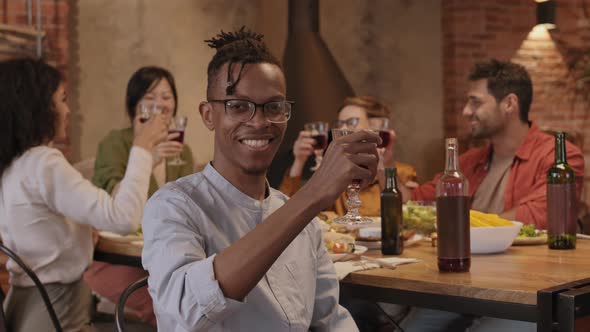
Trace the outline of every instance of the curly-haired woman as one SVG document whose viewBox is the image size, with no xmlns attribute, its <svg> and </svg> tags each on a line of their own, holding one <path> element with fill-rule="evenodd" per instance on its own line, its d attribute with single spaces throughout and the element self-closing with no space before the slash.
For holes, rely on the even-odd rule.
<svg viewBox="0 0 590 332">
<path fill-rule="evenodd" d="M 140 224 L 141 212 L 146 202 L 153 148 L 167 137 L 167 125 L 163 116 L 156 116 L 135 133 L 126 171 L 116 197 L 111 197 L 107 192 L 94 186 L 69 164 L 60 151 L 52 147 L 52 141 L 65 138 L 69 112 L 63 78 L 57 70 L 42 61 L 27 59 L 18 59 L 0 62 L 0 164 L 0 233 L 5 245 L 17 253 L 33 270 L 47 289 L 64 331 L 93 331 L 90 321 L 91 293 L 81 276 L 92 260 L 92 227 L 124 234 L 135 231 Z M 52 324 L 37 291 L 32 282 L 16 264 L 10 260 L 7 264 L 11 287 L 6 300 L 6 314 L 13 331 L 44 331 Z"/>
</svg>

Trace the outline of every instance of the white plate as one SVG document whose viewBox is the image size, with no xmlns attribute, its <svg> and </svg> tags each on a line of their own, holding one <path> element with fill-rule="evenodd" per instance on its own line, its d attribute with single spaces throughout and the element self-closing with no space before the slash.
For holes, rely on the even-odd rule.
<svg viewBox="0 0 590 332">
<path fill-rule="evenodd" d="M 533 237 L 521 237 L 517 236 L 514 240 L 512 244 L 513 246 L 518 245 L 539 245 L 546 244 L 547 242 L 547 236 L 545 233 L 544 235 Z"/>
<path fill-rule="evenodd" d="M 424 236 L 420 234 L 414 234 L 413 237 L 404 242 L 404 247 L 412 246 L 413 245 L 418 243 L 424 239 Z"/>
<path fill-rule="evenodd" d="M 365 246 L 369 249 L 381 249 L 381 241 L 365 241 L 357 240 L 355 243 L 361 246 Z M 414 245 L 418 243 L 424 239 L 424 236 L 420 234 L 414 234 L 412 238 L 409 239 L 404 242 L 404 247 L 408 247 Z"/>
<path fill-rule="evenodd" d="M 119 242 L 125 242 L 142 241 L 144 236 L 140 235 L 128 235 L 124 236 L 114 233 L 106 231 L 100 231 L 99 234 L 102 237 L 109 240 Z"/>
<path fill-rule="evenodd" d="M 352 254 L 359 255 L 365 253 L 368 249 L 367 247 L 360 245 L 356 245 L 355 243 L 355 250 Z M 332 261 L 336 261 L 347 255 L 351 254 L 350 253 L 340 253 L 336 254 L 334 253 L 330 253 L 330 258 L 331 256 Z"/>
</svg>

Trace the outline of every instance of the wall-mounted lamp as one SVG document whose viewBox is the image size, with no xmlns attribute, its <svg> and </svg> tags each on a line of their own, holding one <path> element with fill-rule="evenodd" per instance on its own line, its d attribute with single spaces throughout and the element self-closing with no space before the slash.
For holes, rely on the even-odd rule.
<svg viewBox="0 0 590 332">
<path fill-rule="evenodd" d="M 555 0 L 536 0 L 537 20 L 537 25 L 542 25 L 546 27 L 544 28 L 550 29 L 554 29 L 556 26 L 555 22 L 556 4 Z"/>
</svg>

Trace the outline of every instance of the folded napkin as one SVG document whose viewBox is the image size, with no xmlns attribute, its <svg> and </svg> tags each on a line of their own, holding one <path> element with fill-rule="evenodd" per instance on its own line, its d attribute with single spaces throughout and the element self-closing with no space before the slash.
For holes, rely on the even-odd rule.
<svg viewBox="0 0 590 332">
<path fill-rule="evenodd" d="M 412 263 L 420 261 L 413 258 L 403 258 L 393 257 L 372 259 L 372 258 L 361 257 L 360 260 L 347 261 L 343 261 L 335 262 L 334 264 L 338 280 L 341 280 L 346 277 L 349 273 L 360 271 L 378 268 L 386 268 L 395 269 L 399 265 Z"/>
</svg>

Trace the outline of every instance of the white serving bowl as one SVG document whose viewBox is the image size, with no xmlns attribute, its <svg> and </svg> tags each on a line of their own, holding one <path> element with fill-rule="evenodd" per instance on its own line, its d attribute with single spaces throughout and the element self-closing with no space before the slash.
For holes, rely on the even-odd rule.
<svg viewBox="0 0 590 332">
<path fill-rule="evenodd" d="M 471 247 L 471 254 L 487 254 L 503 252 L 512 244 L 523 224 L 521 222 L 513 221 L 512 220 L 513 226 L 488 227 L 470 227 Z"/>
</svg>

